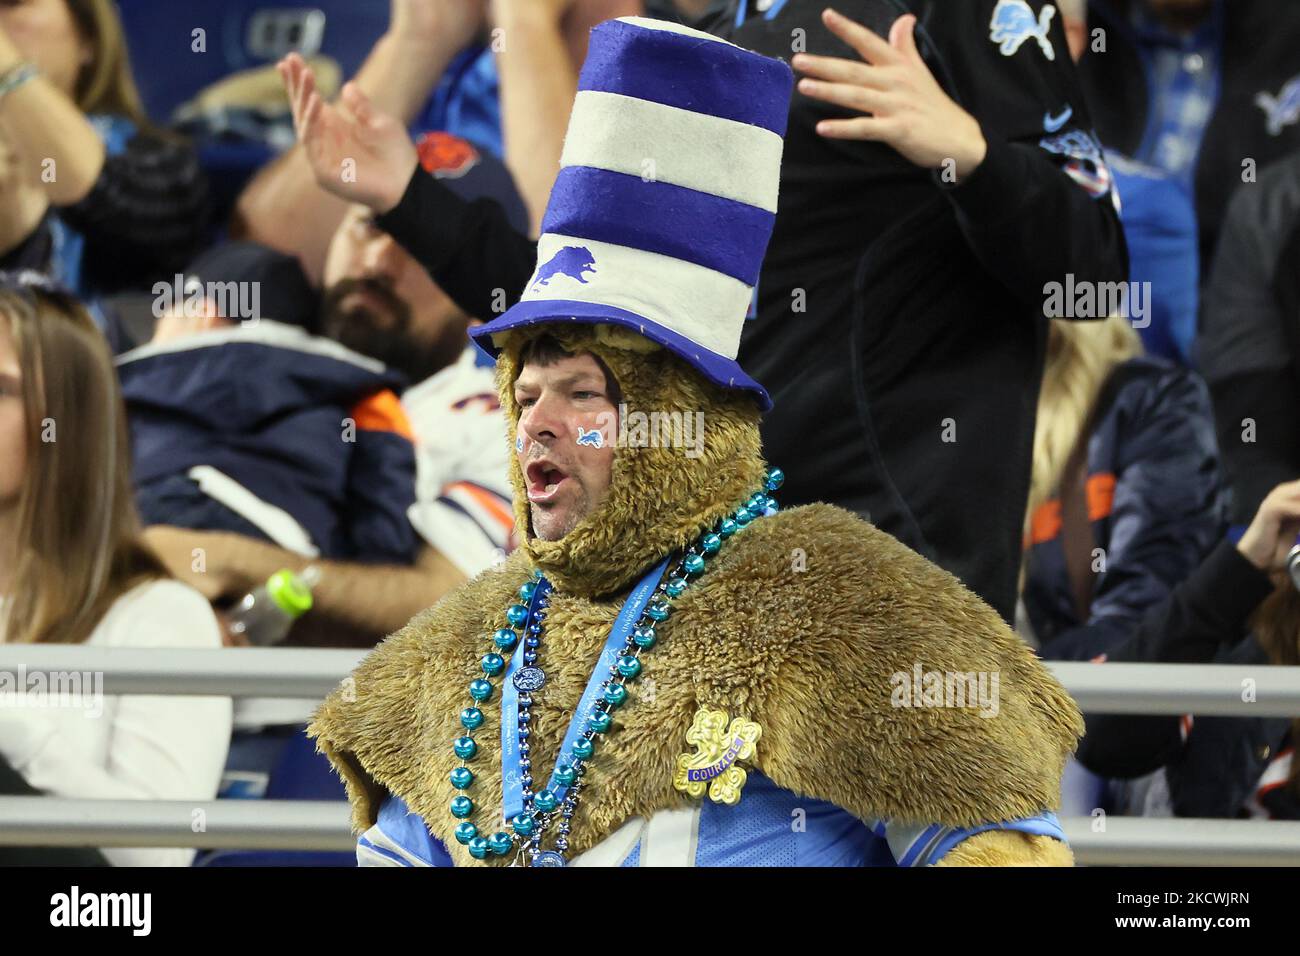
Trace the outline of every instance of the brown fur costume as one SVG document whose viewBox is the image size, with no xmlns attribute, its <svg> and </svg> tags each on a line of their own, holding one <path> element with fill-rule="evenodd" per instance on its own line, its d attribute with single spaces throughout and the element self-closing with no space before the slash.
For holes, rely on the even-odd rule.
<svg viewBox="0 0 1300 956">
<path fill-rule="evenodd" d="M 689 803 L 670 782 L 693 715 L 704 704 L 755 720 L 764 728 L 753 766 L 780 787 L 835 804 L 862 818 L 962 826 L 1032 815 L 1058 805 L 1060 773 L 1083 725 L 1064 690 L 992 610 L 951 576 L 857 517 L 836 507 L 812 504 L 759 519 L 727 541 L 702 576 L 678 599 L 655 647 L 641 655 L 645 669 L 590 762 L 570 841 L 572 857 L 590 848 L 630 818 Z M 759 488 L 763 474 L 756 407 L 748 395 L 715 387 L 670 353 L 613 327 L 555 323 L 508 334 L 497 366 L 508 439 L 512 444 L 520 412 L 512 397 L 520 347 L 531 337 L 548 330 L 572 351 L 589 350 L 607 363 L 622 388 L 629 412 L 705 412 L 704 454 L 692 459 L 680 447 L 617 448 L 608 497 L 559 542 L 528 541 L 508 559 L 449 595 L 379 646 L 320 708 L 309 731 L 344 776 L 358 831 L 373 825 L 385 790 L 401 797 L 447 847 L 457 865 L 477 863 L 452 835 L 450 771 L 461 763 L 451 750 L 471 682 L 520 584 L 539 566 L 555 586 L 541 652 L 548 682 L 533 704 L 533 762 L 546 775 L 622 601 L 639 575 L 668 552 L 685 547 Z M 891 675 L 919 664 L 926 670 L 998 673 L 1000 711 L 986 718 L 973 709 L 891 706 Z M 1069 849 L 1049 838 L 994 831 L 968 839 L 945 857 L 946 864 L 1069 864 Z M 499 678 L 481 730 L 470 795 L 480 827 L 500 826 Z M 530 529 L 522 472 L 511 455 L 517 523 Z"/>
</svg>

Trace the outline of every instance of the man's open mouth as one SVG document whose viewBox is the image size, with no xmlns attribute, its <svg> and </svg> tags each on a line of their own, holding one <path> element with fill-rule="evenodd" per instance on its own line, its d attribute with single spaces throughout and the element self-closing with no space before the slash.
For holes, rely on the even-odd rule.
<svg viewBox="0 0 1300 956">
<path fill-rule="evenodd" d="M 566 473 L 548 461 L 540 460 L 528 465 L 525 474 L 528 500 L 532 503 L 544 504 L 552 500 L 568 477 Z"/>
</svg>

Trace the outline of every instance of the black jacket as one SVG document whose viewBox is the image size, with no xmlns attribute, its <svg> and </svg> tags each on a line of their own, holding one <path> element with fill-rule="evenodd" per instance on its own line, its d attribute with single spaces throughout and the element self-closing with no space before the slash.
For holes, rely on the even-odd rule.
<svg viewBox="0 0 1300 956">
<path fill-rule="evenodd" d="M 1300 152 L 1267 168 L 1252 187 L 1238 191 L 1228 209 L 1203 302 L 1200 335 L 1201 366 L 1211 388 L 1220 443 L 1233 492 L 1233 523 L 1248 524 L 1265 496 L 1275 485 L 1300 478 Z"/>
<path fill-rule="evenodd" d="M 1233 818 L 1247 815 L 1248 810 L 1277 819 L 1300 819 L 1300 803 L 1289 787 L 1274 787 L 1261 794 L 1261 778 L 1270 765 L 1284 751 L 1289 740 L 1292 721 L 1283 717 L 1196 716 L 1192 719 L 1185 737 L 1164 766 L 1173 813 L 1179 816 L 1205 818 Z M 1247 636 L 1236 645 L 1225 649 L 1215 656 L 1213 663 L 1243 665 L 1269 665 L 1268 657 L 1253 637 Z M 1252 797 L 1260 803 L 1258 808 L 1251 808 Z"/>
<path fill-rule="evenodd" d="M 12 846 L 0 844 L 0 867 L 30 866 L 67 867 L 109 866 L 108 862 L 101 852 L 95 848 L 69 847 L 40 847 Z M 40 796 L 44 794 L 29 785 L 26 780 L 0 755 L 0 796 Z"/>
<path fill-rule="evenodd" d="M 89 192 L 75 205 L 53 208 L 18 245 L 0 254 L 0 270 L 33 269 L 53 276 L 83 297 L 146 289 L 157 279 L 169 280 L 183 269 L 209 238 L 210 204 L 209 184 L 193 147 L 181 140 L 135 131 L 134 124 L 124 119 L 96 116 L 89 119 L 106 141 L 107 153 L 102 170 Z"/>
<path fill-rule="evenodd" d="M 1270 112 L 1259 104 L 1261 95 L 1281 101 L 1290 82 L 1300 83 L 1300 4 L 1292 0 L 1226 0 L 1222 46 L 1221 89 L 1217 106 L 1206 127 L 1195 170 L 1195 196 L 1201 239 L 1201 261 L 1210 262 L 1228 200 L 1243 180 L 1248 159 L 1256 172 L 1279 158 L 1300 148 L 1300 122 L 1285 122 L 1285 110 L 1276 114 L 1281 128 L 1270 128 Z M 1138 157 L 1148 134 L 1150 92 L 1145 69 L 1129 23 L 1131 0 L 1089 0 L 1089 31 L 1104 30 L 1105 52 L 1095 52 L 1090 44 L 1078 67 L 1096 128 L 1105 146 Z M 1290 94 L 1300 94 L 1300 84 Z"/>
<path fill-rule="evenodd" d="M 845 0 L 836 9 L 886 34 L 893 19 L 910 8 L 921 16 L 920 43 L 941 83 L 980 120 L 989 146 L 986 160 L 967 180 L 954 188 L 880 144 L 835 142 L 816 135 L 815 121 L 838 111 L 795 93 L 787 132 L 776 225 L 758 285 L 758 310 L 742 337 L 740 361 L 771 393 L 776 405 L 763 422 L 764 455 L 788 474 L 782 500 L 792 505 L 824 500 L 857 512 L 954 573 L 1009 620 L 1013 614 L 1037 394 L 1045 349 L 1044 286 L 1048 282 L 1121 281 L 1128 273 L 1123 237 L 1109 193 L 1095 197 L 1062 170 L 1072 159 L 1042 149 L 1045 116 L 1073 115 L 1056 133 L 1088 137 L 1087 111 L 1056 18 L 1047 34 L 1054 60 L 1031 38 L 1007 56 L 989 36 L 995 0 Z M 467 312 L 485 318 L 520 294 L 535 265 L 535 249 L 509 232 L 489 204 L 458 204 L 438 182 L 417 172 L 401 204 L 379 222 L 428 265 L 435 279 Z M 735 5 L 711 27 L 740 46 L 789 59 L 792 36 L 803 36 L 808 53 L 854 55 L 821 25 L 821 0 L 791 0 L 750 16 L 737 30 Z"/>
<path fill-rule="evenodd" d="M 1085 715 L 1088 729 L 1075 756 L 1090 770 L 1105 777 L 1134 778 L 1168 765 L 1171 769 L 1171 785 L 1177 783 L 1188 815 L 1232 815 L 1263 772 L 1269 756 L 1266 746 L 1275 752 L 1289 725 L 1287 718 L 1194 718 L 1195 746 L 1184 748 L 1178 715 L 1142 716 L 1114 714 Z M 1232 544 L 1224 541 L 1161 603 L 1149 612 L 1132 634 L 1109 645 L 1107 662 L 1172 663 L 1267 663 L 1262 652 L 1247 633 L 1247 619 L 1272 590 L 1268 577 L 1243 558 Z M 1233 802 L 1233 810 L 1209 814 L 1209 802 L 1217 799 L 1222 808 Z M 1213 748 L 1201 746 L 1214 735 L 1220 740 Z M 1176 809 L 1181 803 L 1174 793 Z"/>
</svg>

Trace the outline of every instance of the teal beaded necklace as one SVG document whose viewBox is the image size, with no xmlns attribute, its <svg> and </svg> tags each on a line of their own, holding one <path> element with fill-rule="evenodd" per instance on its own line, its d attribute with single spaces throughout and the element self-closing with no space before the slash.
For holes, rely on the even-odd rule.
<svg viewBox="0 0 1300 956">
<path fill-rule="evenodd" d="M 493 649 L 479 660 L 483 676 L 471 681 L 468 688 L 472 703 L 460 712 L 460 722 L 466 733 L 452 741 L 453 753 L 463 763 L 450 773 L 450 781 L 457 794 L 450 802 L 450 812 L 459 822 L 453 835 L 476 860 L 506 856 L 515 846 L 535 866 L 565 866 L 572 820 L 580 798 L 584 775 L 594 755 L 597 741 L 613 726 L 612 713 L 630 697 L 627 687 L 644 670 L 639 656 L 658 642 L 656 626 L 669 618 L 672 603 L 705 571 L 707 560 L 718 553 L 726 540 L 761 516 L 774 514 L 779 509 L 771 493 L 780 488 L 785 477 L 779 468 L 766 471 L 763 487 L 733 513 L 720 521 L 677 558 L 667 579 L 659 581 L 656 595 L 644 608 L 602 686 L 601 693 L 587 715 L 588 724 L 556 766 L 551 780 L 565 789 L 562 799 L 550 788 L 533 793 L 530 748 L 532 694 L 545 683 L 545 672 L 537 665 L 551 585 L 537 569 L 518 591 L 518 601 L 506 609 L 506 625 L 492 634 Z M 474 733 L 486 720 L 481 706 L 492 699 L 494 688 L 490 679 L 502 674 L 507 665 L 502 653 L 513 651 L 523 639 L 522 667 L 511 680 L 518 693 L 517 741 L 523 810 L 510 820 L 511 831 L 501 830 L 484 837 L 472 819 L 477 808 L 470 794 L 476 776 L 468 765 L 481 755 Z M 554 825 L 556 834 L 553 850 L 542 850 L 541 841 Z"/>
</svg>

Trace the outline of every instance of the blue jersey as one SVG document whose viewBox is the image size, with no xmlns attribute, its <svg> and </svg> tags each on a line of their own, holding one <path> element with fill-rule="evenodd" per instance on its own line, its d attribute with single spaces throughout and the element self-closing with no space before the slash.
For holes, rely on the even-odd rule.
<svg viewBox="0 0 1300 956">
<path fill-rule="evenodd" d="M 494 55 L 488 46 L 473 46 L 464 50 L 453 59 L 424 109 L 412 125 L 413 132 L 440 130 L 452 133 L 479 145 L 498 157 L 504 156 L 499 95 L 499 82 Z"/>
<path fill-rule="evenodd" d="M 604 866 L 924 866 L 936 863 L 962 840 L 984 831 L 1002 829 L 1066 840 L 1055 814 L 1047 812 L 1028 818 L 967 828 L 896 824 L 885 821 L 866 823 L 831 803 L 804 797 L 779 787 L 758 772 L 750 772 L 739 804 L 730 807 L 705 799 L 685 809 L 659 811 L 648 818 L 635 817 L 594 847 L 570 861 L 571 865 Z M 358 839 L 357 858 L 361 866 L 449 866 L 453 863 L 441 841 L 432 836 L 421 817 L 409 811 L 402 799 L 390 794 L 381 805 L 376 823 Z"/>
<path fill-rule="evenodd" d="M 1121 221 L 1129 252 L 1131 282 L 1148 284 L 1149 292 L 1144 294 L 1148 312 L 1140 316 L 1129 312 L 1147 353 L 1190 367 L 1196 332 L 1200 275 L 1197 220 L 1192 196 L 1168 172 L 1133 161 L 1108 149 L 1106 155 L 1122 204 Z"/>
</svg>

